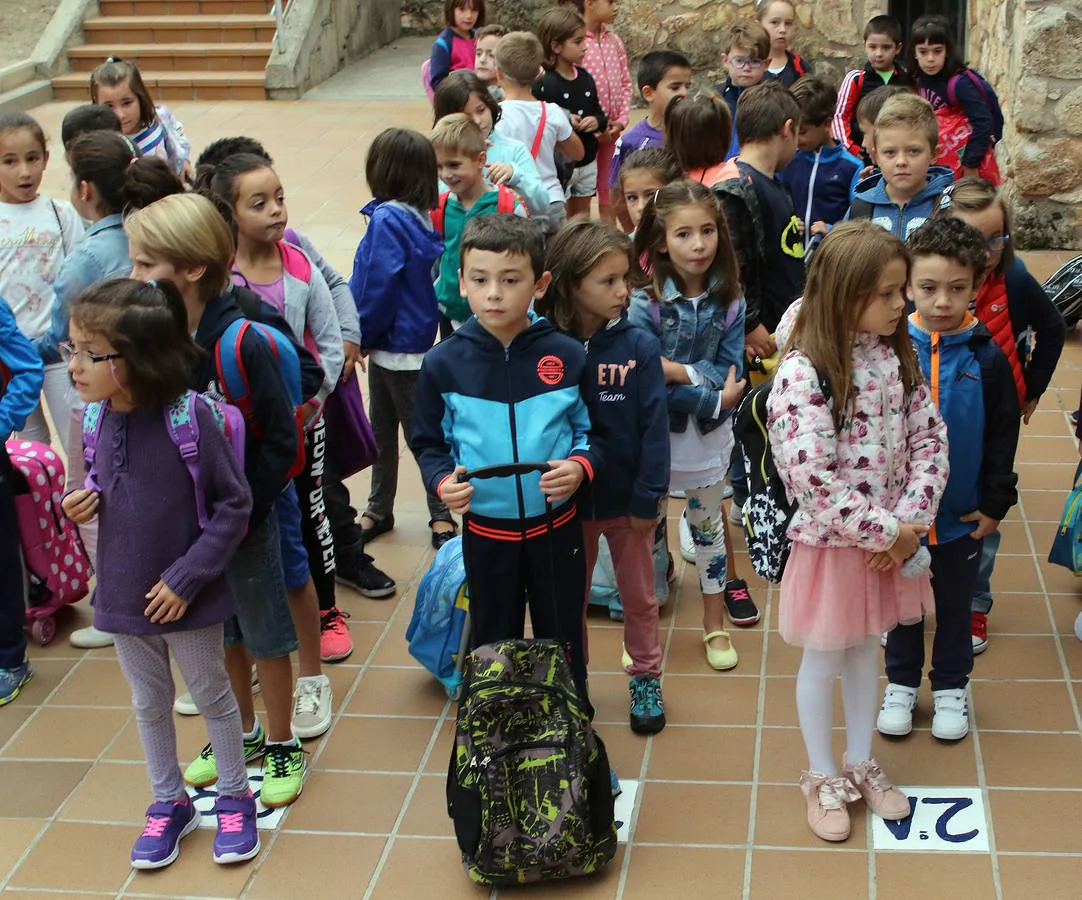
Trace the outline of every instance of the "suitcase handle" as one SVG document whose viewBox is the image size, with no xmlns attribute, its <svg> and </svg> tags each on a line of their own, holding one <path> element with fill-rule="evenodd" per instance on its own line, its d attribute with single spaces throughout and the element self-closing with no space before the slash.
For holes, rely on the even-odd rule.
<svg viewBox="0 0 1082 900">
<path fill-rule="evenodd" d="M 552 469 L 548 462 L 519 462 L 513 463 L 483 467 L 467 471 L 458 476 L 460 481 L 464 482 L 474 480 L 519 476 L 535 473 L 545 474 Z"/>
</svg>

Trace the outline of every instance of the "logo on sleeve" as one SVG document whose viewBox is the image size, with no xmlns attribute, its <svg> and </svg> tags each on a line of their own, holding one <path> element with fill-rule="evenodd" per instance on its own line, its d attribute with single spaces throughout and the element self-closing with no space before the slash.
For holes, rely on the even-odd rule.
<svg viewBox="0 0 1082 900">
<path fill-rule="evenodd" d="M 553 355 L 548 355 L 543 357 L 538 361 L 537 368 L 537 373 L 540 380 L 545 384 L 551 386 L 557 385 L 563 380 L 565 373 L 565 369 L 564 362 L 559 358 Z"/>
</svg>

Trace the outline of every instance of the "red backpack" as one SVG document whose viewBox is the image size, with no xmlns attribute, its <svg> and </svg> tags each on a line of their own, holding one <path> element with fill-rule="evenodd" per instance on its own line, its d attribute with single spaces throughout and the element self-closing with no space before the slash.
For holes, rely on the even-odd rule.
<svg viewBox="0 0 1082 900">
<path fill-rule="evenodd" d="M 496 186 L 497 194 L 497 213 L 514 213 L 517 201 L 519 202 L 517 194 L 505 185 Z M 444 235 L 444 224 L 446 208 L 451 191 L 446 191 L 440 194 L 437 208 L 431 211 L 430 216 L 435 231 L 441 235 Z"/>
</svg>

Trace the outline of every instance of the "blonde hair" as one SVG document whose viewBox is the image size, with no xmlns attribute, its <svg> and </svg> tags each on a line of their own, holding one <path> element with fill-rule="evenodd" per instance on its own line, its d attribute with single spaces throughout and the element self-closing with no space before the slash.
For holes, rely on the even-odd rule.
<svg viewBox="0 0 1082 900">
<path fill-rule="evenodd" d="M 999 205 L 1003 218 L 1003 231 L 1008 237 L 998 263 L 994 270 L 995 275 L 1002 275 L 1013 265 L 1014 259 L 1013 245 L 1009 236 L 1012 229 L 1011 215 L 1002 193 L 993 185 L 979 176 L 966 176 L 955 183 L 936 200 L 936 216 L 954 216 L 960 213 L 981 213 L 995 205 Z"/>
<path fill-rule="evenodd" d="M 204 266 L 206 271 L 200 282 L 200 297 L 205 303 L 219 295 L 230 285 L 231 266 L 235 250 L 231 230 L 211 200 L 199 194 L 189 193 L 168 196 L 133 213 L 125 220 L 124 227 L 128 237 L 151 256 L 168 262 L 174 266 Z"/>
<path fill-rule="evenodd" d="M 537 79 L 544 57 L 544 52 L 540 40 L 532 32 L 518 31 L 507 34 L 501 38 L 496 48 L 496 60 L 498 68 L 506 80 L 522 85 L 530 85 Z"/>
<path fill-rule="evenodd" d="M 934 110 L 928 101 L 912 93 L 900 93 L 889 98 L 877 115 L 874 124 L 874 138 L 877 142 L 881 131 L 891 128 L 906 128 L 923 132 L 928 139 L 932 153 L 936 150 L 939 139 L 938 126 Z"/>
<path fill-rule="evenodd" d="M 485 139 L 480 129 L 472 119 L 464 113 L 458 112 L 443 117 L 435 125 L 428 136 L 433 148 L 462 153 L 475 158 L 485 150 Z"/>
</svg>

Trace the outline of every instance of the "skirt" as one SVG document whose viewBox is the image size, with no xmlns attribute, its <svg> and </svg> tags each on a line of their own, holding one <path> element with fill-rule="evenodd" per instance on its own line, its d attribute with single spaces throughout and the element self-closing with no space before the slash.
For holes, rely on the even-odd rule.
<svg viewBox="0 0 1082 900">
<path fill-rule="evenodd" d="M 835 651 L 858 645 L 901 624 L 917 624 L 934 605 L 929 572 L 916 579 L 902 577 L 899 567 L 881 573 L 867 569 L 868 552 L 857 548 L 819 548 L 794 541 L 782 578 L 779 614 L 779 633 L 787 643 L 816 650 Z"/>
</svg>

